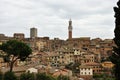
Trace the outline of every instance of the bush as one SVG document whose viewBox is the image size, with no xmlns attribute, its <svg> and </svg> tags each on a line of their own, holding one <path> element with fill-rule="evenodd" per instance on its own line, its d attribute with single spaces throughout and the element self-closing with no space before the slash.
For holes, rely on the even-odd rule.
<svg viewBox="0 0 120 80">
<path fill-rule="evenodd" d="M 57 78 L 57 80 L 69 80 L 71 79 L 67 76 L 59 75 Z"/>
<path fill-rule="evenodd" d="M 3 80 L 3 75 L 1 71 L 0 74 L 0 80 Z"/>
<path fill-rule="evenodd" d="M 20 80 L 35 80 L 34 73 L 24 73 L 20 75 Z"/>
<path fill-rule="evenodd" d="M 17 80 L 17 76 L 12 72 L 9 71 L 4 74 L 4 78 L 2 79 L 7 80 Z"/>
<path fill-rule="evenodd" d="M 47 75 L 44 73 L 39 73 L 37 74 L 36 75 L 36 80 L 56 80 L 51 76 Z"/>
</svg>

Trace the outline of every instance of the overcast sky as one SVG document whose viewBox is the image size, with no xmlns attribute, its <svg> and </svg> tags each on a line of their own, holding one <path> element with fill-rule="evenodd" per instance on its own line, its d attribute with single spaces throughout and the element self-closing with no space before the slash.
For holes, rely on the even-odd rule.
<svg viewBox="0 0 120 80">
<path fill-rule="evenodd" d="M 40 37 L 47 36 L 51 38 L 58 37 L 61 39 L 67 39 L 68 37 L 68 22 L 71 17 L 73 24 L 72 23 L 73 28 L 73 37 L 88 37 L 95 38 L 99 37 L 104 39 L 107 38 L 111 38 L 111 40 L 114 36 L 114 19 L 115 21 L 113 7 L 116 6 L 116 2 L 119 0 L 0 0 L 0 33 L 2 33 L 6 35 L 7 36 L 13 36 L 14 33 L 24 33 L 25 35 L 25 37 L 29 37 L 30 33 L 30 28 L 35 27 L 38 29 L 38 36 Z"/>
</svg>

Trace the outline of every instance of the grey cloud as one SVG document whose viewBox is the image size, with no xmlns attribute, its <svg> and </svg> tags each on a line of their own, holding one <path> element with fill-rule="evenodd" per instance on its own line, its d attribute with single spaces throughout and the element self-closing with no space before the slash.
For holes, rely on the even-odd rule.
<svg viewBox="0 0 120 80">
<path fill-rule="evenodd" d="M 1 28 L 0 32 L 2 32 L 8 35 L 11 33 L 18 32 L 22 32 L 26 34 L 26 36 L 29 36 L 29 28 L 35 26 L 33 27 L 37 27 L 39 31 L 39 36 L 44 36 L 57 37 L 58 34 L 58 37 L 67 38 L 67 32 L 68 22 L 69 18 L 72 18 L 73 22 L 73 28 L 74 28 L 73 32 L 74 36 L 81 36 L 81 34 L 86 36 L 94 36 L 95 32 L 98 34 L 97 30 L 100 30 L 98 31 L 102 33 L 97 36 L 109 36 L 111 37 L 113 35 L 102 35 L 103 31 L 106 31 L 106 28 L 111 34 L 113 33 L 112 31 L 114 23 L 114 16 L 113 18 L 114 13 L 112 8 L 116 5 L 116 1 L 112 0 L 111 1 L 109 0 L 0 0 L 0 28 Z M 10 27 L 12 29 L 6 29 L 9 31 L 5 31 L 4 27 L 5 28 L 8 28 Z M 107 29 L 110 27 L 108 26 L 113 26 L 112 29 Z M 94 31 L 92 32 L 94 32 L 89 35 L 90 32 Z"/>
<path fill-rule="evenodd" d="M 88 1 L 86 0 L 82 1 L 74 0 L 76 1 L 71 0 L 67 2 L 68 1 L 64 1 L 64 5 L 63 2 L 62 4 L 63 0 L 61 0 L 55 3 L 56 2 L 53 2 L 47 3 L 47 6 L 53 9 L 53 10 L 56 14 L 54 15 L 58 15 L 62 17 L 62 18 L 66 18 L 66 15 L 70 17 L 71 16 L 79 19 L 90 15 L 99 14 L 106 14 L 110 13 L 111 10 L 108 9 L 110 9 L 109 6 L 106 5 L 105 2 L 100 1 L 96 0 Z M 111 3 L 110 2 L 109 0 L 107 4 Z"/>
</svg>

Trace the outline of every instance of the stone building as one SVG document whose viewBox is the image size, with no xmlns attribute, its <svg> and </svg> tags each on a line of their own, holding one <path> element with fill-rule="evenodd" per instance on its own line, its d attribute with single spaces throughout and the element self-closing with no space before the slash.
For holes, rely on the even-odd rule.
<svg viewBox="0 0 120 80">
<path fill-rule="evenodd" d="M 37 32 L 37 28 L 33 28 L 35 27 L 31 28 L 30 29 L 30 38 L 34 38 L 33 39 L 38 37 Z"/>
<path fill-rule="evenodd" d="M 79 77 L 85 80 L 92 80 L 93 76 L 93 70 L 91 66 L 82 66 L 84 65 L 80 66 L 80 76 Z"/>
<path fill-rule="evenodd" d="M 20 39 L 21 40 L 25 38 L 25 37 L 24 33 L 14 33 L 13 37 L 16 39 Z"/>
</svg>

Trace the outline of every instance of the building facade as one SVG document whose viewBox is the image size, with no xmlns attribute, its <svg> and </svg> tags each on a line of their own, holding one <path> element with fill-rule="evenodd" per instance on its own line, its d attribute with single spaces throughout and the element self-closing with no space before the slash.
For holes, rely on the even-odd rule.
<svg viewBox="0 0 120 80">
<path fill-rule="evenodd" d="M 14 33 L 14 35 L 13 35 L 15 39 L 24 39 L 25 37 L 24 33 Z"/>
</svg>

